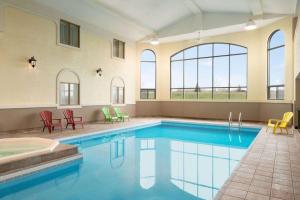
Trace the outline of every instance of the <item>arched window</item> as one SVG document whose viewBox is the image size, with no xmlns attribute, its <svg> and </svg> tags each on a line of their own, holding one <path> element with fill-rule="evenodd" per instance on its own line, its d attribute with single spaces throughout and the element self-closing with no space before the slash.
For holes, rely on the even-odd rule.
<svg viewBox="0 0 300 200">
<path fill-rule="evenodd" d="M 143 99 L 155 99 L 156 97 L 156 58 L 155 53 L 151 50 L 144 50 L 141 55 L 140 65 L 141 77 L 141 83 L 140 98 Z"/>
<path fill-rule="evenodd" d="M 172 99 L 218 99 L 222 100 L 229 99 L 247 99 L 247 48 L 238 45 L 223 43 L 209 43 L 195 46 L 185 49 L 171 56 L 171 86 L 170 95 Z"/>
<path fill-rule="evenodd" d="M 80 81 L 79 77 L 77 73 L 69 69 L 63 69 L 58 73 L 57 78 L 57 101 L 59 106 L 70 106 L 79 105 L 80 103 Z"/>
<path fill-rule="evenodd" d="M 285 59 L 284 60 L 285 55 L 284 50 L 285 46 L 284 35 L 283 31 L 277 30 L 270 35 L 268 42 L 268 84 L 267 89 L 268 95 L 268 99 L 279 100 L 285 99 L 284 98 L 284 81 L 285 69 L 284 65 Z"/>
<path fill-rule="evenodd" d="M 125 84 L 124 80 L 120 77 L 114 77 L 111 82 L 111 103 L 114 104 L 125 104 Z"/>
</svg>

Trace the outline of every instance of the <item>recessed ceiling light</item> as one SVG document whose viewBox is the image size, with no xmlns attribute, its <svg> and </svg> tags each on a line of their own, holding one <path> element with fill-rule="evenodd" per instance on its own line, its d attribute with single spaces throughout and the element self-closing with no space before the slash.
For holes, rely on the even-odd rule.
<svg viewBox="0 0 300 200">
<path fill-rule="evenodd" d="M 253 30 L 257 28 L 256 23 L 251 19 L 246 23 L 245 30 Z"/>
<path fill-rule="evenodd" d="M 160 43 L 158 39 L 157 38 L 153 38 L 150 42 L 151 45 L 159 45 Z"/>
</svg>

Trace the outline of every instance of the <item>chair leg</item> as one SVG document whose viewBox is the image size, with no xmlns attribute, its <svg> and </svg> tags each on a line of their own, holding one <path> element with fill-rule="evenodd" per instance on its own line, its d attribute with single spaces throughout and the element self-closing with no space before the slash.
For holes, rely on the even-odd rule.
<svg viewBox="0 0 300 200">
<path fill-rule="evenodd" d="M 277 127 L 275 125 L 273 129 L 273 134 L 276 134 Z"/>
<path fill-rule="evenodd" d="M 44 126 L 42 130 L 44 133 L 44 131 L 46 127 Z"/>
</svg>

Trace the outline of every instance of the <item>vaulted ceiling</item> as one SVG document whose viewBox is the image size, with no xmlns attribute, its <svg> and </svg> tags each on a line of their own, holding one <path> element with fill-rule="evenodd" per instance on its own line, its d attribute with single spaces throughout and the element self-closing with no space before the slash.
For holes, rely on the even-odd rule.
<svg viewBox="0 0 300 200">
<path fill-rule="evenodd" d="M 163 42 L 167 42 L 195 38 L 200 32 L 202 36 L 207 36 L 243 30 L 244 25 L 250 18 L 254 19 L 258 26 L 263 26 L 273 22 L 287 15 L 296 15 L 298 0 L 21 0 L 2 0 L 2 2 L 29 10 L 38 14 L 54 18 L 66 17 L 85 24 L 94 29 L 100 29 L 120 36 L 133 41 L 146 41 L 154 36 L 158 38 Z"/>
</svg>

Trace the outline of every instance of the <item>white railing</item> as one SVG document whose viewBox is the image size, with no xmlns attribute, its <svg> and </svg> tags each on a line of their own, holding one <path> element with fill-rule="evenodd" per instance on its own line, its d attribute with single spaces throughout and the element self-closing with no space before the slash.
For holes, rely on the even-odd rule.
<svg viewBox="0 0 300 200">
<path fill-rule="evenodd" d="M 240 129 L 242 126 L 242 113 L 240 112 L 239 114 L 238 125 Z"/>
<path fill-rule="evenodd" d="M 231 128 L 232 124 L 232 112 L 230 112 L 229 115 L 228 121 L 229 125 L 228 123 L 229 126 L 229 130 Z"/>
<path fill-rule="evenodd" d="M 229 114 L 228 120 L 228 124 L 230 130 L 233 126 L 233 115 L 231 111 Z M 238 119 L 238 128 L 240 129 L 242 126 L 242 114 L 240 111 Z"/>
</svg>

